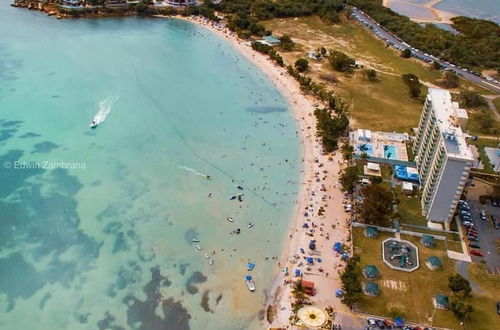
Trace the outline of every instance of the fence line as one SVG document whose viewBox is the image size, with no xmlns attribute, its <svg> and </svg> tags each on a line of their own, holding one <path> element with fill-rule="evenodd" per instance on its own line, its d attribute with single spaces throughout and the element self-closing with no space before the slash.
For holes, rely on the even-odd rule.
<svg viewBox="0 0 500 330">
<path fill-rule="evenodd" d="M 424 235 L 428 235 L 432 236 L 436 239 L 444 241 L 448 239 L 444 236 L 417 232 L 405 230 L 399 230 L 400 233 L 414 236 L 423 237 Z M 388 232 L 396 233 L 398 231 L 395 229 L 385 227 L 381 227 L 372 225 L 362 224 L 364 223 L 353 222 L 352 225 L 354 227 L 359 227 L 364 228 L 368 226 L 370 227 L 374 227 L 381 231 Z"/>
</svg>

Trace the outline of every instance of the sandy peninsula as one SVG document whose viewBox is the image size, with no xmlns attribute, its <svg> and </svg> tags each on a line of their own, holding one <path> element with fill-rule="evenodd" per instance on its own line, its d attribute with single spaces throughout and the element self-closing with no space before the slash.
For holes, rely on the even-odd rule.
<svg viewBox="0 0 500 330">
<path fill-rule="evenodd" d="M 340 189 L 338 180 L 341 169 L 345 165 L 339 152 L 328 155 L 323 154 L 321 144 L 316 136 L 316 120 L 313 112 L 319 101 L 301 91 L 298 83 L 287 71 L 270 60 L 267 56 L 257 52 L 232 32 L 225 28 L 221 28 L 205 18 L 176 17 L 201 25 L 229 41 L 235 49 L 250 60 L 267 76 L 286 98 L 292 109 L 292 114 L 298 125 L 302 151 L 301 185 L 292 219 L 290 222 L 284 245 L 283 253 L 276 265 L 276 280 L 266 305 L 272 306 L 272 326 L 288 326 L 291 311 L 290 306 L 292 301 L 290 281 L 295 269 L 301 269 L 304 279 L 315 283 L 318 292 L 310 301 L 315 305 L 322 308 L 332 306 L 337 312 L 348 313 L 348 308 L 340 303 L 339 299 L 335 297 L 335 290 L 341 287 L 339 273 L 344 264 L 332 249 L 334 242 L 348 243 L 349 230 L 348 217 L 343 208 L 343 195 Z M 304 258 L 313 255 L 308 246 L 311 239 L 316 240 L 315 258 L 320 258 L 322 262 L 315 262 L 314 266 L 307 267 Z M 321 217 L 317 214 L 321 206 L 325 211 Z M 283 271 L 287 267 L 290 272 L 287 276 Z M 306 222 L 308 228 L 303 228 Z"/>
</svg>

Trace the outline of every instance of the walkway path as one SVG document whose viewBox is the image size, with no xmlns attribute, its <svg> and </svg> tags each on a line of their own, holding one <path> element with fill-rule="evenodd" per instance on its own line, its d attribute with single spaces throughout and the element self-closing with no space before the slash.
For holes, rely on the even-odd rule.
<svg viewBox="0 0 500 330">
<path fill-rule="evenodd" d="M 470 283 L 473 292 L 476 293 L 480 294 L 484 294 L 485 292 L 477 283 L 471 280 L 469 276 L 467 271 L 469 264 L 468 262 L 461 261 L 457 261 L 456 264 L 456 271 L 463 277 L 467 279 Z"/>
</svg>

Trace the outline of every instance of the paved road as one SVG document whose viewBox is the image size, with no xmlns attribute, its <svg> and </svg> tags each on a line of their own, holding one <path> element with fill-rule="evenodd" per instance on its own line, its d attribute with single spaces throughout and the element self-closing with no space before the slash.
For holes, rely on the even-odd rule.
<svg viewBox="0 0 500 330">
<path fill-rule="evenodd" d="M 485 78 L 473 74 L 468 71 L 450 63 L 441 60 L 432 55 L 423 52 L 406 43 L 380 25 L 374 20 L 363 12 L 355 7 L 352 7 L 352 16 L 357 20 L 368 28 L 375 34 L 389 45 L 394 48 L 401 51 L 409 47 L 412 52 L 412 56 L 427 63 L 438 62 L 444 70 L 452 71 L 463 78 L 490 90 L 496 93 L 500 93 L 500 82 L 489 81 Z"/>
<path fill-rule="evenodd" d="M 474 228 L 478 231 L 479 243 L 481 250 L 484 254 L 484 258 L 472 256 L 473 261 L 479 261 L 484 260 L 486 263 L 486 268 L 489 273 L 500 275 L 500 255 L 496 247 L 495 240 L 500 240 L 500 229 L 495 229 L 492 224 L 491 217 L 492 213 L 498 219 L 500 219 L 500 207 L 494 207 L 490 205 L 482 205 L 477 201 L 468 200 L 468 202 L 471 208 L 471 213 L 474 223 Z M 485 221 L 481 220 L 479 214 L 481 209 L 485 209 L 487 216 L 487 220 Z"/>
</svg>

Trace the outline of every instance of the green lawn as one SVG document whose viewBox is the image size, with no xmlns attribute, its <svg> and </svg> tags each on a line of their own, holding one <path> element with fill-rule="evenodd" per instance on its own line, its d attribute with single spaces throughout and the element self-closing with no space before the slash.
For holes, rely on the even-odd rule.
<svg viewBox="0 0 500 330">
<path fill-rule="evenodd" d="M 447 277 L 454 273 L 454 261 L 447 258 L 443 242 L 439 242 L 435 250 L 422 247 L 417 237 L 402 235 L 402 238 L 410 240 L 419 247 L 420 269 L 410 273 L 392 270 L 383 263 L 381 257 L 381 243 L 384 239 L 393 235 L 382 233 L 378 239 L 368 239 L 363 236 L 363 228 L 353 228 L 353 235 L 355 252 L 361 259 L 360 265 L 374 264 L 379 270 L 382 277 L 378 280 L 381 290 L 381 294 L 375 298 L 364 296 L 360 304 L 361 309 L 369 313 L 390 317 L 399 312 L 408 320 L 429 324 L 429 318 L 434 310 L 431 298 L 438 293 L 449 294 Z M 432 325 L 451 328 L 457 328 L 460 326 L 451 311 L 436 311 Z M 443 270 L 431 271 L 425 266 L 424 262 L 427 257 L 433 255 L 439 257 L 443 264 Z"/>
<path fill-rule="evenodd" d="M 286 63 L 294 63 L 296 59 L 306 56 L 306 52 L 321 47 L 343 51 L 365 67 L 373 68 L 377 71 L 380 78 L 379 82 L 370 82 L 363 75 L 362 69 L 357 69 L 351 74 L 340 73 L 331 70 L 326 59 L 320 62 L 310 60 L 310 69 L 306 73 L 318 82 L 322 82 L 329 88 L 348 99 L 352 105 L 351 114 L 351 127 L 378 130 L 408 132 L 409 129 L 418 125 L 422 107 L 422 99 L 412 99 L 409 95 L 407 87 L 400 78 L 403 73 L 412 73 L 418 76 L 420 80 L 435 85 L 441 77 L 441 73 L 417 60 L 401 58 L 398 53 L 391 48 L 387 48 L 385 44 L 366 29 L 352 20 L 343 19 L 341 24 L 326 24 L 317 17 L 311 16 L 291 19 L 273 19 L 262 23 L 276 35 L 289 34 L 297 44 L 296 50 L 291 52 L 280 52 Z M 321 78 L 322 74 L 334 75 L 340 82 L 334 84 L 325 81 Z M 462 87 L 472 87 L 481 93 L 486 91 L 478 87 L 462 81 Z M 422 95 L 427 92 L 427 87 L 423 86 Z"/>
<path fill-rule="evenodd" d="M 400 202 L 398 206 L 398 212 L 401 218 L 400 222 L 403 224 L 405 223 L 423 226 L 427 225 L 426 219 L 422 216 L 421 203 L 421 196 L 420 192 L 416 193 L 412 196 L 408 196 L 402 193 L 402 189 L 401 186 L 397 186 L 396 189 L 397 198 Z"/>
<path fill-rule="evenodd" d="M 474 264 L 470 264 L 468 271 L 471 280 L 478 284 L 483 289 L 484 294 L 472 294 L 471 302 L 475 309 L 475 311 L 471 314 L 467 324 L 474 325 L 474 329 L 482 330 L 483 329 L 493 329 L 498 328 L 499 320 L 499 316 L 496 312 L 496 303 L 500 301 L 500 276 L 494 276 L 486 273 L 484 265 L 480 263 L 476 263 Z"/>
<path fill-rule="evenodd" d="M 475 108 L 467 109 L 468 113 L 469 119 L 466 129 L 471 135 L 488 135 L 495 136 L 496 132 L 500 132 L 500 122 L 496 119 L 495 115 L 491 113 L 493 111 L 486 105 Z M 491 127 L 484 127 L 481 123 L 486 120 L 490 122 Z"/>
<path fill-rule="evenodd" d="M 402 239 L 407 239 L 419 247 L 420 268 L 413 272 L 409 273 L 392 270 L 383 263 L 381 257 L 381 242 L 388 237 L 393 237 L 393 234 L 385 233 L 380 233 L 378 239 L 368 239 L 363 236 L 363 228 L 353 228 L 353 238 L 355 254 L 360 256 L 360 267 L 370 264 L 376 265 L 382 275 L 377 281 L 381 290 L 380 294 L 377 298 L 363 296 L 360 306 L 361 311 L 391 317 L 401 313 L 406 320 L 430 324 L 429 318 L 434 310 L 431 299 L 436 293 L 447 294 L 451 299 L 452 295 L 448 287 L 448 276 L 455 274 L 455 261 L 446 257 L 445 243 L 437 240 L 437 246 L 433 249 L 424 248 L 420 243 L 420 238 L 414 236 L 402 235 Z M 483 289 L 484 294 L 473 293 L 468 302 L 472 304 L 475 310 L 468 318 L 466 325 L 468 329 L 481 330 L 493 329 L 497 328 L 499 319 L 496 313 L 496 302 L 500 300 L 500 277 L 486 274 L 483 263 L 471 263 L 468 270 L 470 279 Z M 457 329 L 462 328 L 451 311 L 443 311 L 437 310 L 432 325 L 442 327 Z M 438 256 L 443 264 L 442 270 L 432 271 L 425 266 L 424 262 L 427 256 Z"/>
</svg>

